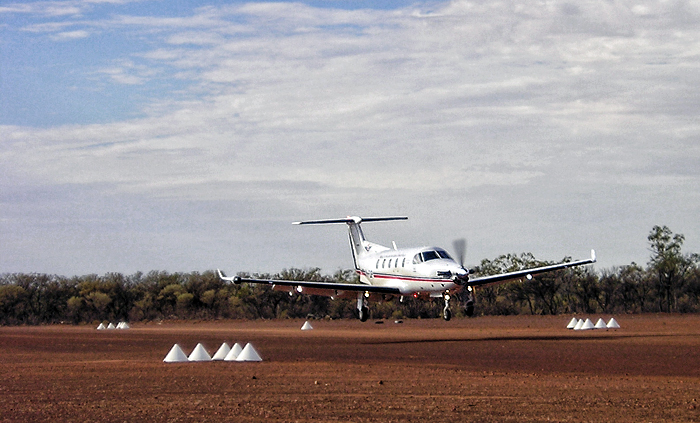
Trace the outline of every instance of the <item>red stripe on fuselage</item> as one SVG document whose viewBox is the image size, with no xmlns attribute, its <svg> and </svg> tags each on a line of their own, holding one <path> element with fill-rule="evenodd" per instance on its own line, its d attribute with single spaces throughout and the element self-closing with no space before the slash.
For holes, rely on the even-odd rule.
<svg viewBox="0 0 700 423">
<path fill-rule="evenodd" d="M 382 274 L 372 273 L 372 279 L 377 279 L 394 280 L 414 282 L 429 283 L 450 283 L 454 282 L 450 279 L 438 278 L 424 278 L 414 277 L 402 275 L 396 275 Z M 370 278 L 367 273 L 363 271 L 358 269 L 357 273 L 366 277 L 369 279 Z"/>
</svg>

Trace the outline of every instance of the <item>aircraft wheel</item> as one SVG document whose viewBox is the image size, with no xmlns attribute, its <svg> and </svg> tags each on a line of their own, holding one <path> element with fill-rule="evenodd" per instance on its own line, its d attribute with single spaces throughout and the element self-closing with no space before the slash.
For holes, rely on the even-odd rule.
<svg viewBox="0 0 700 423">
<path fill-rule="evenodd" d="M 443 311 L 443 317 L 445 321 L 449 321 L 451 318 L 451 311 L 449 308 L 445 308 Z"/>
<path fill-rule="evenodd" d="M 474 307 L 473 303 L 468 303 L 465 309 L 465 313 L 468 317 L 472 317 L 474 313 Z"/>
<path fill-rule="evenodd" d="M 363 306 L 360 310 L 359 308 L 359 319 L 362 323 L 363 322 L 367 321 L 369 314 L 368 308 Z"/>
</svg>

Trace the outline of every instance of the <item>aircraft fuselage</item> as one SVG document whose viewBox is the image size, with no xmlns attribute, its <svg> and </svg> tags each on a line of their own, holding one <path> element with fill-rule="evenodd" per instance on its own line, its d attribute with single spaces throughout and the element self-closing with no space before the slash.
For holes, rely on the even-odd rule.
<svg viewBox="0 0 700 423">
<path fill-rule="evenodd" d="M 462 287 L 454 282 L 457 276 L 466 277 L 466 271 L 447 254 L 442 248 L 428 247 L 404 249 L 391 249 L 364 241 L 366 253 L 357 258 L 357 270 L 361 283 L 377 286 L 384 286 L 397 288 L 402 295 L 422 298 L 431 297 L 441 297 L 447 292 L 456 292 Z"/>
</svg>

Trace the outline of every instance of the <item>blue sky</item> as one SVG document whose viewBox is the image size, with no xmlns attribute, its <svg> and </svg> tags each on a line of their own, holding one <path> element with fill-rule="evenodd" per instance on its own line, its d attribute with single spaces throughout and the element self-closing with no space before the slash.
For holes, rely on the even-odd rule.
<svg viewBox="0 0 700 423">
<path fill-rule="evenodd" d="M 274 2 L 75 0 L 0 3 L 0 272 L 39 272 L 73 274 L 159 270 L 188 271 L 221 267 L 230 271 L 275 272 L 290 266 L 318 266 L 329 272 L 352 265 L 342 227 L 293 227 L 291 221 L 352 215 L 409 215 L 409 222 L 367 224 L 365 234 L 381 244 L 450 246 L 454 238 L 467 237 L 471 264 L 500 254 L 530 252 L 545 260 L 586 257 L 590 248 L 598 249 L 598 269 L 649 260 L 646 237 L 654 224 L 685 234 L 687 252 L 700 252 L 700 142 L 700 5 L 690 1 L 412 2 Z"/>
</svg>

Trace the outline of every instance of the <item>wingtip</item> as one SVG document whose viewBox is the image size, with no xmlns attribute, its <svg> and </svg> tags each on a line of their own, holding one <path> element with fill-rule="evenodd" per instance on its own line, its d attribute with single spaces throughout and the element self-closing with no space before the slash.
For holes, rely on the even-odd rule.
<svg viewBox="0 0 700 423">
<path fill-rule="evenodd" d="M 594 249 L 592 249 L 591 252 L 591 260 L 592 262 L 596 262 L 597 260 L 596 254 Z"/>
</svg>

